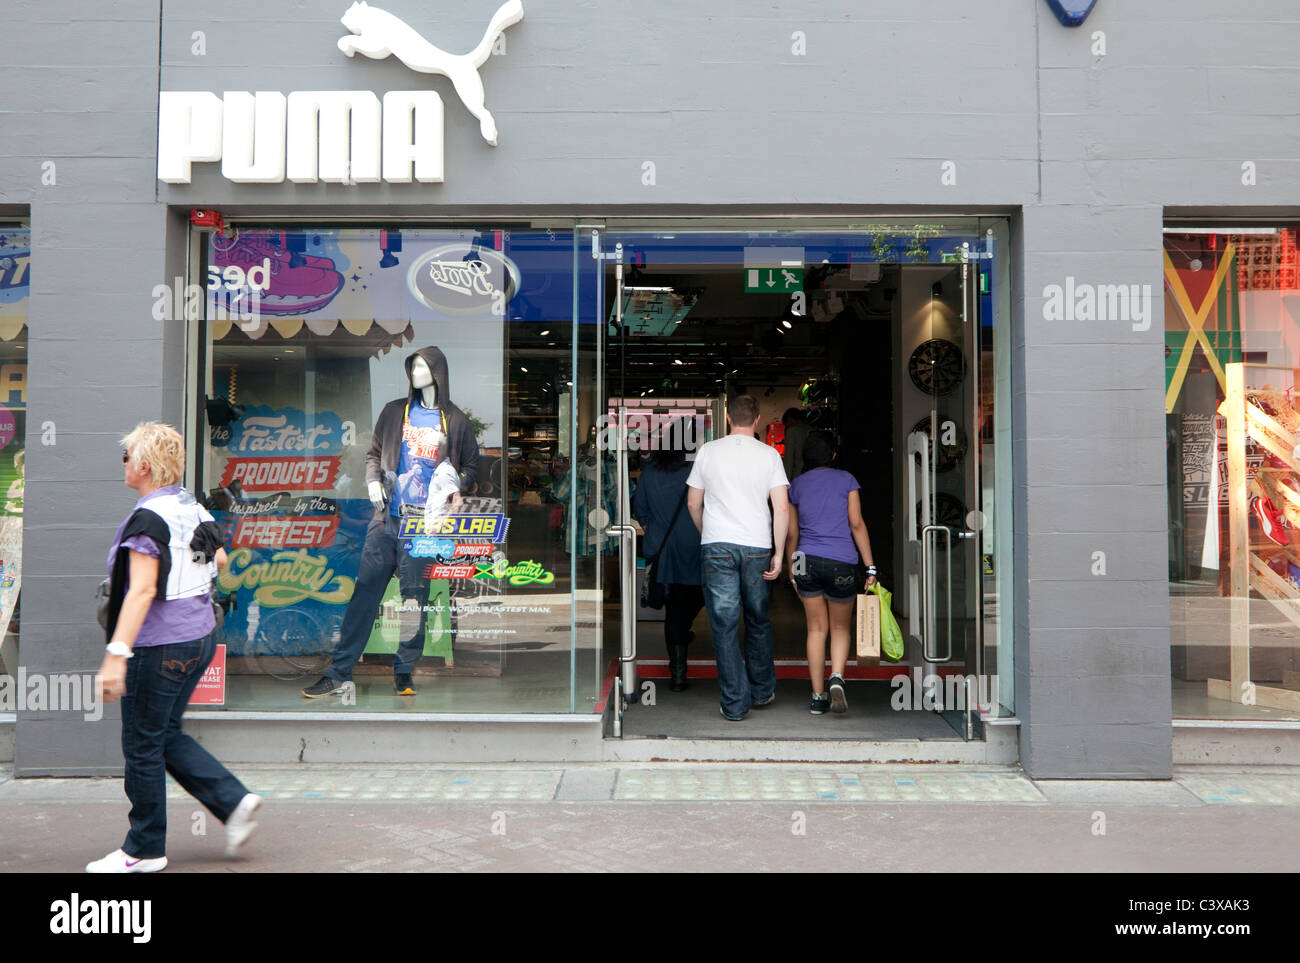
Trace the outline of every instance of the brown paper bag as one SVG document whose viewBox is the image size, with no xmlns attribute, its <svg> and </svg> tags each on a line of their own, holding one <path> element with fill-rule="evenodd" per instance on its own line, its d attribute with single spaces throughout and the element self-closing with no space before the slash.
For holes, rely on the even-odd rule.
<svg viewBox="0 0 1300 963">
<path fill-rule="evenodd" d="M 880 598 L 871 592 L 857 595 L 856 610 L 856 655 L 860 658 L 879 658 L 881 639 Z"/>
</svg>

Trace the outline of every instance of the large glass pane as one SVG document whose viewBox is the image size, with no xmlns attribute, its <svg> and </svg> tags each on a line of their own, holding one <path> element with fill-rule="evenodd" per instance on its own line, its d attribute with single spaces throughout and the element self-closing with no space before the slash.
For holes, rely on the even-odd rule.
<svg viewBox="0 0 1300 963">
<path fill-rule="evenodd" d="M 296 226 L 288 229 L 242 225 L 236 237 L 212 236 L 205 251 L 209 285 L 204 410 L 206 433 L 197 474 L 226 531 L 231 564 L 218 583 L 237 600 L 220 633 L 227 653 L 226 706 L 239 708 L 491 712 L 572 712 L 587 696 L 575 692 L 575 531 L 573 527 L 574 239 L 571 232 L 491 224 L 449 228 Z M 324 674 L 354 683 L 309 701 L 302 692 Z M 409 671 L 414 695 L 398 694 L 393 681 Z"/>
<path fill-rule="evenodd" d="M 1300 359 L 1300 292 L 1295 225 L 1268 226 L 1168 227 L 1165 232 L 1166 393 L 1173 706 L 1175 717 L 1300 720 L 1300 486 L 1300 398 L 1296 393 Z"/>
<path fill-rule="evenodd" d="M 23 539 L 22 535 L 27 396 L 27 308 L 30 289 L 30 230 L 16 225 L 0 225 L 0 673 L 17 674 Z"/>
</svg>

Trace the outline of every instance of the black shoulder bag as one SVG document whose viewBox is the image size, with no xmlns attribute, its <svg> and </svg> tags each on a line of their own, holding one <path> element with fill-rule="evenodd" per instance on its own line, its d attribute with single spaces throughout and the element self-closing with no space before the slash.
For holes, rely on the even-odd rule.
<svg viewBox="0 0 1300 963">
<path fill-rule="evenodd" d="M 659 551 L 653 558 L 648 560 L 640 592 L 639 603 L 642 607 L 658 610 L 664 607 L 666 595 L 665 588 L 657 579 L 657 563 L 671 536 L 676 521 L 685 503 L 689 488 L 684 489 L 667 528 Z"/>
</svg>

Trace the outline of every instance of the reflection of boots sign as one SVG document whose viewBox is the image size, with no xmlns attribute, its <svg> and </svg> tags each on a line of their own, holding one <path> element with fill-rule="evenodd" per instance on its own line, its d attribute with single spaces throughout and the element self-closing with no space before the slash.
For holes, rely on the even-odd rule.
<svg viewBox="0 0 1300 963">
<path fill-rule="evenodd" d="M 441 246 L 422 255 L 413 263 L 408 274 L 408 285 L 413 295 L 429 307 L 444 313 L 503 316 L 507 302 L 519 290 L 520 273 L 513 261 L 492 248 L 475 246 L 465 242 Z"/>
<path fill-rule="evenodd" d="M 254 589 L 254 599 L 261 605 L 275 607 L 290 605 L 309 598 L 328 603 L 340 604 L 348 601 L 353 594 L 354 580 L 348 576 L 336 575 L 323 556 L 310 555 L 304 547 L 294 551 L 280 551 L 273 554 L 269 562 L 252 563 L 254 552 L 246 547 L 231 550 L 229 568 L 218 576 L 218 584 L 224 592 L 232 592 L 242 588 Z"/>
</svg>

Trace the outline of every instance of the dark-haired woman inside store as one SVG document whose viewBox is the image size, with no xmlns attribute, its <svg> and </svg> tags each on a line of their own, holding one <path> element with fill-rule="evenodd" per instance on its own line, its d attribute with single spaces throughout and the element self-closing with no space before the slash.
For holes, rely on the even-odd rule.
<svg viewBox="0 0 1300 963">
<path fill-rule="evenodd" d="M 849 654 L 852 618 L 859 584 L 857 565 L 859 558 L 866 567 L 866 587 L 876 583 L 876 573 L 866 526 L 862 518 L 859 483 L 851 473 L 832 467 L 836 452 L 833 434 L 824 430 L 810 434 L 803 449 L 804 473 L 795 478 L 789 488 L 790 516 L 787 540 L 787 566 L 805 611 L 807 628 L 806 649 L 813 694 L 808 710 L 817 716 L 829 710 L 840 714 L 847 709 L 844 674 Z M 823 686 L 828 631 L 830 639 L 832 673 L 828 685 Z"/>
<path fill-rule="evenodd" d="M 690 468 L 685 458 L 689 427 L 681 420 L 666 425 L 659 438 L 659 447 L 654 451 L 638 482 L 633 500 L 633 513 L 644 529 L 643 554 L 647 560 L 657 557 L 656 580 L 666 588 L 664 631 L 671 676 L 670 689 L 675 692 L 687 689 L 687 647 L 692 636 L 691 625 L 704 605 L 699 561 L 700 533 L 683 505 Z"/>
</svg>

